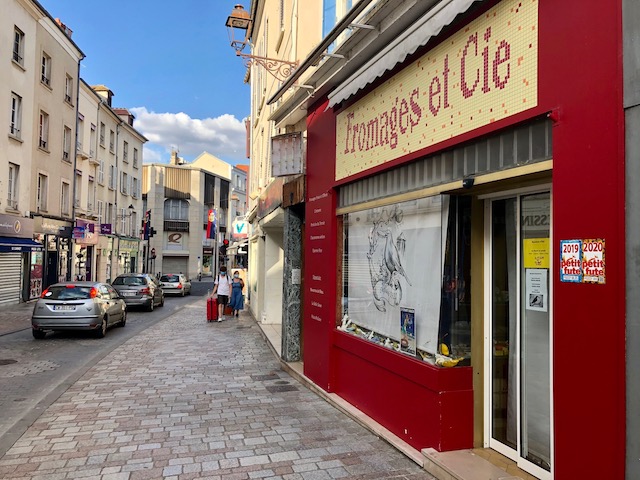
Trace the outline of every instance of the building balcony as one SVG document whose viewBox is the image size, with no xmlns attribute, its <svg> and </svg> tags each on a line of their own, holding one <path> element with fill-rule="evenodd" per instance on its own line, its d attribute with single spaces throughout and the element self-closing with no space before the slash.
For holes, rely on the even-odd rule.
<svg viewBox="0 0 640 480">
<path fill-rule="evenodd" d="M 164 220 L 164 231 L 185 232 L 189 232 L 189 222 L 181 220 Z"/>
</svg>

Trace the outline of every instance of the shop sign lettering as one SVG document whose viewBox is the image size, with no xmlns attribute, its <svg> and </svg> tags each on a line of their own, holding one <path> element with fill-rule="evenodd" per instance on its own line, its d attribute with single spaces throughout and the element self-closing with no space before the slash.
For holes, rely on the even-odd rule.
<svg viewBox="0 0 640 480">
<path fill-rule="evenodd" d="M 504 0 L 337 116 L 336 179 L 341 179 L 529 109 L 537 105 L 537 52 L 538 0 Z"/>
</svg>

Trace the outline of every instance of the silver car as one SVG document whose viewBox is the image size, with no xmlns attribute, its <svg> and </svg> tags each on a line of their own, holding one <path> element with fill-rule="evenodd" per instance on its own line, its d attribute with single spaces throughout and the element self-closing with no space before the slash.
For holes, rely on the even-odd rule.
<svg viewBox="0 0 640 480">
<path fill-rule="evenodd" d="M 164 293 L 158 281 L 152 276 L 148 274 L 129 273 L 127 274 L 122 274 L 115 278 L 112 285 L 124 299 L 128 306 L 140 306 L 144 307 L 149 311 L 153 311 L 155 306 L 164 306 Z"/>
<path fill-rule="evenodd" d="M 104 337 L 108 328 L 113 325 L 126 326 L 127 308 L 123 299 L 111 285 L 105 283 L 84 281 L 82 282 L 64 282 L 51 285 L 42 294 L 34 306 L 32 317 L 32 332 L 35 339 L 44 339 L 47 331 L 66 330 L 92 330 L 100 338 Z"/>
<path fill-rule="evenodd" d="M 160 277 L 160 281 L 162 286 L 163 291 L 167 294 L 175 294 L 179 295 L 184 296 L 191 293 L 191 283 L 184 274 L 165 274 Z"/>
</svg>

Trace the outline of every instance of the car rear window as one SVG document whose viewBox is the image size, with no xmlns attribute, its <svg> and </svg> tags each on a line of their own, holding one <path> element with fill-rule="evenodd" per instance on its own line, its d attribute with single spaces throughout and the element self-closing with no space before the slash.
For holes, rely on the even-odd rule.
<svg viewBox="0 0 640 480">
<path fill-rule="evenodd" d="M 179 276 L 177 275 L 163 275 L 160 280 L 164 282 L 179 282 Z"/>
<path fill-rule="evenodd" d="M 91 298 L 91 286 L 75 286 L 71 287 L 61 286 L 50 286 L 44 296 L 45 299 L 62 300 L 72 300 L 87 299 Z"/>
<path fill-rule="evenodd" d="M 113 281 L 112 285 L 145 285 L 146 283 L 143 277 L 118 277 Z"/>
</svg>

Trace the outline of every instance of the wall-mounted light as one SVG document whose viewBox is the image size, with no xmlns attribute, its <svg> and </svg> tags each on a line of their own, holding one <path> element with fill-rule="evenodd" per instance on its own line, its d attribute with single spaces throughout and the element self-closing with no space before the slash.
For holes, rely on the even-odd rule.
<svg viewBox="0 0 640 480">
<path fill-rule="evenodd" d="M 242 5 L 237 4 L 227 19 L 226 24 L 231 47 L 235 50 L 237 56 L 242 58 L 247 68 L 253 65 L 259 65 L 265 68 L 273 77 L 282 82 L 291 75 L 298 65 L 297 61 L 290 61 L 258 56 L 250 54 L 242 53 L 242 51 L 249 42 L 249 30 L 252 24 L 252 20 L 249 13 L 245 10 Z M 239 32 L 239 39 L 242 35 L 242 40 L 235 38 Z"/>
<path fill-rule="evenodd" d="M 135 209 L 135 208 L 132 203 L 127 208 L 128 213 L 120 215 L 117 215 L 118 218 L 126 218 L 131 217 L 132 214 Z"/>
</svg>

